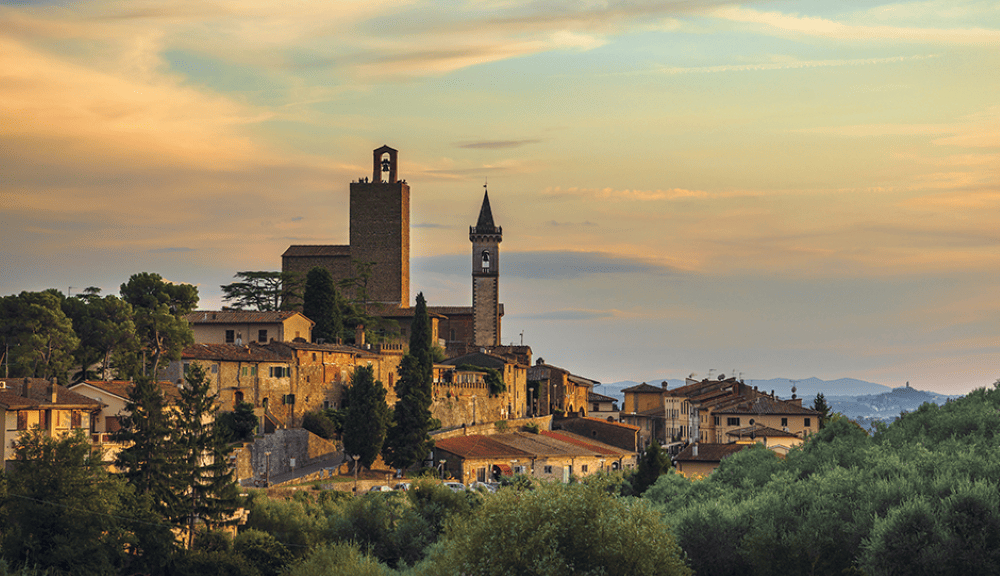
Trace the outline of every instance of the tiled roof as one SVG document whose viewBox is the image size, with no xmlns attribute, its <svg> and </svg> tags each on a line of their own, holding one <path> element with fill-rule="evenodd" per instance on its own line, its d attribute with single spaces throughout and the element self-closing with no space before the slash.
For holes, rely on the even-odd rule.
<svg viewBox="0 0 1000 576">
<path fill-rule="evenodd" d="M 235 310 L 214 311 L 206 310 L 197 310 L 185 315 L 185 319 L 191 324 L 245 324 L 249 323 L 258 324 L 270 323 L 279 324 L 288 319 L 302 313 L 291 311 L 269 311 Z"/>
<path fill-rule="evenodd" d="M 720 444 L 698 443 L 698 456 L 693 455 L 693 445 L 689 445 L 673 459 L 676 461 L 720 462 L 724 458 L 745 449 L 751 447 L 751 444 Z"/>
<path fill-rule="evenodd" d="M 472 435 L 470 436 L 459 436 L 435 441 L 435 447 L 466 459 L 483 458 L 529 458 L 534 456 L 529 452 L 515 448 L 505 443 L 497 441 L 497 436 Z"/>
<path fill-rule="evenodd" d="M 726 436 L 743 437 L 749 437 L 752 435 L 756 437 L 791 437 L 798 438 L 797 434 L 757 424 L 734 430 L 728 432 Z"/>
<path fill-rule="evenodd" d="M 752 399 L 746 399 L 732 406 L 713 411 L 717 414 L 779 414 L 783 415 L 787 414 L 794 415 L 819 415 L 820 413 L 814 410 L 800 406 L 791 402 L 776 399 L 764 395 L 760 395 Z"/>
<path fill-rule="evenodd" d="M 601 418 L 587 417 L 583 417 L 580 419 L 594 421 L 606 425 L 611 425 L 624 428 L 635 431 L 636 430 L 640 430 L 639 426 L 629 424 L 622 422 L 609 422 L 605 419 Z"/>
<path fill-rule="evenodd" d="M 427 306 L 428 312 L 432 312 L 446 316 L 472 315 L 474 309 L 470 306 Z"/>
<path fill-rule="evenodd" d="M 604 395 L 594 392 L 592 390 L 588 392 L 588 402 L 616 402 L 619 401 L 615 398 Z"/>
<path fill-rule="evenodd" d="M 570 443 L 540 434 L 520 433 L 512 433 L 493 436 L 498 441 L 515 448 L 520 449 L 537 456 L 584 456 L 593 454 L 593 450 L 587 450 Z"/>
<path fill-rule="evenodd" d="M 182 353 L 182 359 L 218 360 L 258 362 L 289 362 L 285 358 L 273 351 L 256 345 L 243 346 L 228 344 L 197 343 L 185 348 Z"/>
<path fill-rule="evenodd" d="M 324 256 L 350 256 L 350 245 L 290 245 L 282 255 L 282 257 L 301 257 Z"/>
<path fill-rule="evenodd" d="M 499 356 L 481 352 L 475 352 L 459 356 L 442 361 L 440 364 L 446 365 L 457 366 L 463 364 L 502 370 L 506 364 L 512 363 Z"/>
<path fill-rule="evenodd" d="M 131 381 L 86 381 L 74 385 L 70 388 L 76 389 L 81 386 L 86 385 L 100 390 L 126 400 L 127 400 L 135 383 Z M 168 404 L 175 404 L 180 398 L 180 393 L 177 385 L 168 381 L 160 381 L 158 383 L 165 398 Z"/>
<path fill-rule="evenodd" d="M 631 387 L 623 389 L 622 392 L 623 392 L 653 393 L 651 392 L 660 393 L 664 390 L 660 387 L 653 386 L 646 383 L 641 383 L 641 384 Z"/>
<path fill-rule="evenodd" d="M 272 342 L 263 347 L 267 349 L 272 349 L 275 353 L 280 354 L 279 350 L 284 347 L 294 350 L 337 352 L 362 356 L 378 356 L 373 352 L 349 345 L 326 343 L 311 343 L 303 341 L 287 341 L 283 342 Z"/>
<path fill-rule="evenodd" d="M 579 435 L 564 431 L 553 432 L 551 431 L 540 431 L 540 434 L 574 445 L 589 451 L 594 454 L 613 456 L 629 453 L 622 450 L 595 440 L 591 440 Z"/>
<path fill-rule="evenodd" d="M 14 378 L 12 379 L 3 379 L 7 387 L 0 391 L 0 404 L 6 405 L 10 409 L 21 408 L 59 406 L 68 408 L 73 407 L 84 409 L 95 409 L 101 406 L 100 402 L 72 391 L 60 385 L 56 385 L 56 401 L 52 403 L 49 389 L 51 382 L 38 378 L 30 378 L 27 397 L 23 396 L 24 378 Z"/>
</svg>

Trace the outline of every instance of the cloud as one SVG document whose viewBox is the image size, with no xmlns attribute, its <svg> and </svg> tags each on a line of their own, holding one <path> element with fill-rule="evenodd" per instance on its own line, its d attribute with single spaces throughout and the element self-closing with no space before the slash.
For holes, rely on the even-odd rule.
<svg viewBox="0 0 1000 576">
<path fill-rule="evenodd" d="M 567 222 L 560 222 L 553 220 L 546 222 L 547 225 L 555 227 L 596 227 L 599 225 L 597 223 L 589 221 L 579 222 L 581 223 Z"/>
<path fill-rule="evenodd" d="M 902 62 L 916 60 L 922 60 L 939 57 L 939 54 L 903 56 L 876 58 L 837 59 L 821 60 L 806 60 L 784 59 L 776 61 L 751 64 L 707 66 L 695 67 L 663 67 L 658 70 L 666 74 L 709 73 L 726 72 L 759 71 L 846 66 L 856 66 Z"/>
<path fill-rule="evenodd" d="M 570 198 L 589 197 L 599 199 L 643 201 L 665 201 L 698 198 L 703 199 L 722 195 L 718 194 L 711 194 L 705 191 L 676 188 L 672 189 L 642 190 L 603 188 L 586 188 L 574 187 L 564 188 L 556 186 L 544 188 L 541 195 L 556 199 L 563 198 Z"/>
<path fill-rule="evenodd" d="M 1000 40 L 1000 31 L 981 28 L 948 29 L 905 27 L 897 27 L 884 25 L 846 24 L 823 18 L 785 14 L 778 12 L 765 12 L 737 6 L 724 6 L 711 11 L 712 16 L 727 20 L 758 25 L 764 30 L 784 35 L 820 37 L 841 40 L 866 41 L 895 41 L 987 46 L 996 45 Z"/>
<path fill-rule="evenodd" d="M 411 227 L 414 228 L 437 229 L 449 229 L 454 228 L 454 226 L 436 223 L 419 223 L 417 224 L 412 224 Z"/>
<path fill-rule="evenodd" d="M 571 309 L 559 309 L 533 314 L 510 314 L 508 319 L 541 320 L 572 321 L 604 319 L 610 319 L 619 316 L 618 310 L 593 310 Z"/>
<path fill-rule="evenodd" d="M 456 144 L 456 147 L 468 149 L 500 149 L 517 148 L 522 146 L 542 142 L 538 139 L 526 139 L 524 140 L 510 140 L 484 141 Z"/>
<path fill-rule="evenodd" d="M 166 248 L 152 249 L 147 251 L 150 253 L 165 253 L 188 252 L 192 252 L 197 249 L 186 247 L 167 247 Z"/>
<path fill-rule="evenodd" d="M 620 275 L 645 275 L 658 276 L 680 273 L 677 269 L 660 263 L 656 261 L 610 253 L 561 251 L 509 251 L 500 253 L 500 277 L 524 278 L 541 280 L 560 279 L 574 279 L 595 275 L 609 276 Z M 440 274 L 467 276 L 470 272 L 470 262 L 467 254 L 411 258 L 413 269 Z"/>
</svg>

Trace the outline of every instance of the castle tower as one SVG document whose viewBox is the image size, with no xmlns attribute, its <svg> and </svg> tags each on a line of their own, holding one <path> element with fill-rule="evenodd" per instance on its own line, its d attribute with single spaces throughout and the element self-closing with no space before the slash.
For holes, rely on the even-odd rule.
<svg viewBox="0 0 1000 576">
<path fill-rule="evenodd" d="M 410 276 L 409 271 L 410 223 L 410 191 L 406 182 L 398 179 L 397 160 L 398 151 L 385 145 L 373 151 L 373 170 L 371 180 L 350 183 L 350 256 L 353 261 L 374 262 L 368 288 L 368 295 L 371 302 L 384 303 L 405 307 L 409 306 Z"/>
<path fill-rule="evenodd" d="M 470 227 L 470 240 L 472 244 L 473 310 L 473 345 L 482 347 L 499 345 L 501 332 L 498 283 L 499 277 L 499 245 L 502 240 L 502 229 L 494 224 L 487 191 L 484 198 L 476 226 Z"/>
</svg>

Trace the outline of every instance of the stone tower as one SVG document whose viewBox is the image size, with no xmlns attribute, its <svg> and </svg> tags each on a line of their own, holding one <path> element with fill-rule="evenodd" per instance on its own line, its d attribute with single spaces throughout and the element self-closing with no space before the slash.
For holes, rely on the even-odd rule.
<svg viewBox="0 0 1000 576">
<path fill-rule="evenodd" d="M 405 307 L 409 306 L 410 277 L 409 262 L 410 234 L 410 192 L 407 182 L 398 179 L 397 160 L 398 151 L 385 145 L 373 151 L 373 170 L 371 180 L 350 183 L 350 256 L 352 260 L 374 263 L 367 293 L 371 302 L 384 303 Z"/>
<path fill-rule="evenodd" d="M 494 223 L 487 191 L 485 193 L 477 224 L 470 228 L 470 239 L 472 243 L 473 311 L 473 345 L 482 347 L 499 345 L 501 332 L 498 282 L 499 278 L 499 245 L 502 240 L 502 229 Z"/>
</svg>

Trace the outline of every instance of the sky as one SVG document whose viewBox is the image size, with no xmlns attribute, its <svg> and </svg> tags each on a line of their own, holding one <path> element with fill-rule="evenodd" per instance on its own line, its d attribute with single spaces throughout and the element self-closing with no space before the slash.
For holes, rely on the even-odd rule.
<svg viewBox="0 0 1000 576">
<path fill-rule="evenodd" d="M 422 291 L 431 305 L 471 305 L 471 261 L 467 227 L 475 223 L 487 180 L 495 222 L 502 227 L 500 294 L 505 306 L 502 341 L 530 344 L 536 358 L 603 382 L 733 374 L 749 379 L 846 377 L 954 394 L 989 385 L 1000 377 L 1000 73 L 1000 2 L 940 0 L 895 3 L 809 0 L 734 3 L 709 1 L 352 1 L 250 0 L 37 2 L 4 0 L 0 4 L 0 295 L 55 287 L 71 294 L 93 285 L 112 295 L 134 273 L 146 271 L 199 286 L 202 309 L 221 307 L 221 289 L 240 270 L 278 270 L 288 244 L 347 244 L 349 182 L 371 172 L 371 151 L 385 144 L 399 150 L 399 174 L 411 187 L 411 299 Z"/>
</svg>

